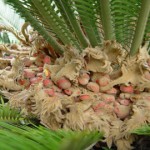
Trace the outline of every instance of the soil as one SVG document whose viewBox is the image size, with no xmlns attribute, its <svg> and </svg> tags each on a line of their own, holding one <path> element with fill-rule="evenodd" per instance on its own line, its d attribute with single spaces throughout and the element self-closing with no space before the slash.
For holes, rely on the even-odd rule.
<svg viewBox="0 0 150 150">
<path fill-rule="evenodd" d="M 139 136 L 139 140 L 136 141 L 138 142 L 133 143 L 134 147 L 135 147 L 134 150 L 150 150 L 150 136 Z"/>
<path fill-rule="evenodd" d="M 139 137 L 136 142 L 133 143 L 133 145 L 134 149 L 132 150 L 150 150 L 150 136 L 139 136 Z M 114 144 L 111 149 L 107 148 L 107 147 L 106 143 L 100 142 L 95 146 L 94 146 L 92 150 L 117 150 L 116 146 Z"/>
</svg>

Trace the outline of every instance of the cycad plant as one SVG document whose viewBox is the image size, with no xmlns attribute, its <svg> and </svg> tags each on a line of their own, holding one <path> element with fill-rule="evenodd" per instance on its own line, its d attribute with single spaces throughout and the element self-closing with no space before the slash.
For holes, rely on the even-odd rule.
<svg viewBox="0 0 150 150">
<path fill-rule="evenodd" d="M 5 0 L 6 3 L 11 5 L 20 16 L 24 18 L 26 22 L 23 26 L 20 33 L 15 35 L 21 40 L 22 45 L 1 45 L 0 50 L 1 61 L 0 66 L 0 83 L 2 93 L 8 98 L 11 106 L 17 108 L 21 108 L 22 112 L 27 116 L 34 115 L 40 120 L 43 125 L 55 130 L 60 128 L 76 130 L 96 130 L 103 131 L 108 146 L 111 147 L 112 143 L 115 143 L 118 149 L 131 149 L 131 143 L 135 140 L 135 136 L 131 134 L 133 130 L 144 124 L 149 124 L 150 120 L 149 109 L 150 101 L 150 57 L 148 53 L 150 33 L 150 0 L 144 0 L 74 0 Z M 28 30 L 29 23 L 35 30 Z M 8 30 L 4 27 L 3 30 Z"/>
</svg>

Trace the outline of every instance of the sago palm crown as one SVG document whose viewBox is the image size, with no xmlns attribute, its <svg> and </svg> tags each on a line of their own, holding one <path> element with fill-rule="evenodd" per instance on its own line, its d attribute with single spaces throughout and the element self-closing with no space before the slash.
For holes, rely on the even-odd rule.
<svg viewBox="0 0 150 150">
<path fill-rule="evenodd" d="M 78 0 L 4 0 L 7 4 L 11 5 L 18 14 L 26 20 L 20 31 L 15 30 L 5 25 L 1 25 L 0 29 L 12 32 L 20 41 L 20 45 L 14 44 L 2 44 L 0 47 L 0 82 L 1 92 L 9 99 L 10 107 L 20 108 L 23 114 L 27 116 L 33 115 L 39 119 L 43 125 L 51 129 L 56 129 L 87 130 L 96 130 L 104 132 L 105 141 L 110 148 L 113 142 L 119 150 L 128 149 L 132 149 L 131 145 L 135 139 L 132 131 L 150 122 L 149 108 L 150 102 L 150 61 L 149 50 L 150 28 L 150 0 Z M 29 28 L 30 25 L 33 29 Z"/>
</svg>

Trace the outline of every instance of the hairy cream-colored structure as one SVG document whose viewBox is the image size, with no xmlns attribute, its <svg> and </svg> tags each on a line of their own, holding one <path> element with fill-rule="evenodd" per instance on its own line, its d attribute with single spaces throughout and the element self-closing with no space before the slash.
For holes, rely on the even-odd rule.
<svg viewBox="0 0 150 150">
<path fill-rule="evenodd" d="M 91 48 L 89 47 L 79 54 L 73 47 L 66 47 L 66 51 L 63 56 L 58 58 L 50 63 L 47 54 L 41 53 L 37 56 L 31 56 L 35 58 L 31 65 L 24 66 L 24 63 L 20 69 L 21 64 L 17 58 L 11 63 L 11 70 L 0 70 L 0 86 L 3 93 L 8 99 L 12 107 L 20 108 L 25 115 L 35 115 L 41 122 L 41 123 L 50 128 L 55 130 L 62 128 L 76 130 L 83 130 L 87 129 L 92 130 L 98 130 L 104 132 L 105 140 L 110 148 L 114 142 L 119 150 L 128 150 L 132 149 L 131 144 L 135 139 L 134 135 L 131 135 L 131 131 L 139 127 L 144 124 L 150 123 L 150 117 L 149 113 L 150 105 L 150 57 L 147 51 L 147 45 L 139 49 L 139 53 L 133 57 L 128 56 L 125 50 L 119 44 L 114 41 L 106 41 L 102 47 Z M 33 68 L 40 68 L 41 63 L 43 63 L 43 58 L 45 63 L 41 70 L 35 69 L 33 72 Z M 28 81 L 30 84 L 28 85 L 23 83 Z M 35 63 L 36 59 L 40 63 Z M 15 80 L 17 76 L 16 83 Z"/>
</svg>

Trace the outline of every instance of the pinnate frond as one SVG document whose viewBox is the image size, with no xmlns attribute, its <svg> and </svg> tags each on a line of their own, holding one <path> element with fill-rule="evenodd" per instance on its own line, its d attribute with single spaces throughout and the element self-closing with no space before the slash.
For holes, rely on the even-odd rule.
<svg viewBox="0 0 150 150">
<path fill-rule="evenodd" d="M 20 127 L 12 125 L 2 122 L 0 122 L 0 128 L 1 126 L 0 133 L 0 139 L 1 137 L 0 148 L 3 149 L 7 149 L 11 150 L 18 149 L 22 150 L 26 149 L 31 150 L 71 150 L 69 149 L 76 150 L 82 150 L 88 147 L 92 144 L 98 141 L 102 138 L 102 134 L 95 131 L 68 131 L 63 130 L 53 131 L 41 126 L 33 128 L 25 126 L 20 126 Z M 8 145 L 8 141 L 9 139 L 9 143 Z"/>
</svg>

